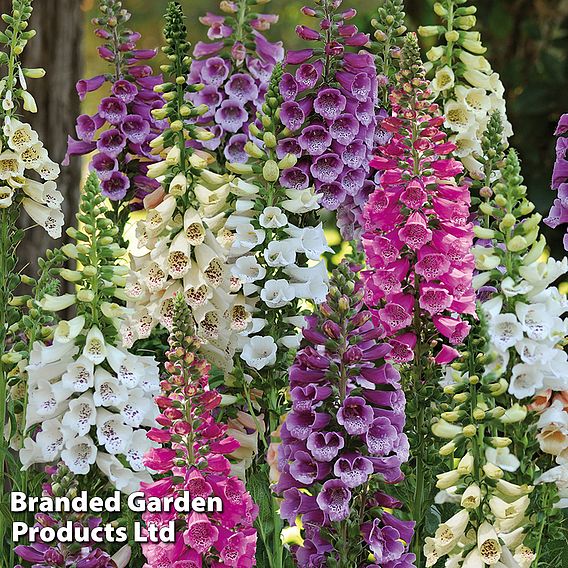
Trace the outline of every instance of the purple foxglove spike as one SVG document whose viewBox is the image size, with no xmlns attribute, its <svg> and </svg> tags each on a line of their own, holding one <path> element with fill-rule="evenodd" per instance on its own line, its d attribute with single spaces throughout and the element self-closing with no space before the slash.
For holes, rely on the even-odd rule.
<svg viewBox="0 0 568 568">
<path fill-rule="evenodd" d="M 344 439 L 339 433 L 333 432 L 312 432 L 307 440 L 306 445 L 316 460 L 323 462 L 331 462 L 338 454 L 345 444 Z"/>
<path fill-rule="evenodd" d="M 316 499 L 319 507 L 329 518 L 333 522 L 345 520 L 349 516 L 350 508 L 351 492 L 341 480 L 337 479 L 335 480 L 329 480 L 324 483 L 321 490 Z"/>
<path fill-rule="evenodd" d="M 104 84 L 106 80 L 104 75 L 99 75 L 89 79 L 83 80 L 79 80 L 76 84 L 76 90 L 78 94 L 81 101 L 83 101 L 86 97 L 87 93 L 92 92 L 97 90 Z"/>
</svg>

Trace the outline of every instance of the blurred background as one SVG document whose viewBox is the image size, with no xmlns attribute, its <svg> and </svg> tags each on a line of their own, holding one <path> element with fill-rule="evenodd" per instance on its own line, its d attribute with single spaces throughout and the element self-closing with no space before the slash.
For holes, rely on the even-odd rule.
<svg viewBox="0 0 568 568">
<path fill-rule="evenodd" d="M 478 14 L 477 30 L 481 31 L 483 44 L 488 48 L 486 55 L 494 69 L 500 74 L 506 89 L 509 117 L 516 132 L 510 143 L 517 148 L 523 161 L 523 172 L 530 196 L 545 217 L 555 195 L 549 188 L 554 155 L 553 131 L 559 116 L 568 110 L 568 0 L 477 0 Z M 92 76 L 105 71 L 105 64 L 98 58 L 96 48 L 99 42 L 94 36 L 90 19 L 97 14 L 97 0 L 35 0 L 34 26 L 39 36 L 29 43 L 28 66 L 43 66 L 48 73 L 46 78 L 36 82 L 32 90 L 38 101 L 39 115 L 30 119 L 37 127 L 54 160 L 61 161 L 65 153 L 67 133 L 73 134 L 76 115 L 82 112 L 73 87 L 79 78 Z M 159 47 L 161 43 L 162 16 L 168 0 L 124 0 L 123 4 L 133 15 L 130 27 L 143 34 L 139 47 Z M 264 11 L 280 14 L 280 20 L 269 33 L 271 40 L 282 40 L 287 48 L 295 48 L 299 44 L 293 28 L 304 20 L 299 11 L 307 0 L 273 0 Z M 207 11 L 218 13 L 218 0 L 181 0 L 188 18 L 190 38 L 193 43 L 205 37 L 206 29 L 197 19 Z M 71 168 L 64 169 L 60 185 L 66 196 L 66 213 L 71 223 L 80 185 L 80 166 L 76 159 Z M 436 22 L 432 7 L 433 0 L 406 0 L 406 9 L 409 29 Z M 34 264 L 34 260 L 44 249 L 56 245 L 40 230 L 33 230 L 19 250 L 25 261 Z M 370 31 L 370 21 L 382 0 L 344 0 L 344 6 L 358 9 L 357 23 L 361 30 Z M 545 231 L 555 257 L 563 255 L 562 242 L 563 230 Z M 0 8 L 4 13 L 10 4 L 10 0 L 0 0 Z M 87 100 L 85 110 L 89 111 L 96 102 Z"/>
</svg>

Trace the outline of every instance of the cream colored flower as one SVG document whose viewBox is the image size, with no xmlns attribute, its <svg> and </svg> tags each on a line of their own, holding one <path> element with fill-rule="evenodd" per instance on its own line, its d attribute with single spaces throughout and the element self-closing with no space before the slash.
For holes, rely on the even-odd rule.
<svg viewBox="0 0 568 568">
<path fill-rule="evenodd" d="M 447 65 L 437 70 L 434 78 L 431 83 L 431 86 L 433 90 L 438 92 L 443 91 L 450 89 L 454 87 L 455 81 L 455 76 L 453 70 Z"/>
</svg>

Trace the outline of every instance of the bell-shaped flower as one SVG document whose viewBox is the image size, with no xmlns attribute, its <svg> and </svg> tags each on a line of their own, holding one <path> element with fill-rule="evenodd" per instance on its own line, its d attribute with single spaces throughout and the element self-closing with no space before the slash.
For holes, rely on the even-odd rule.
<svg viewBox="0 0 568 568">
<path fill-rule="evenodd" d="M 62 343 L 68 342 L 74 340 L 84 328 L 85 322 L 85 317 L 81 315 L 68 321 L 64 320 L 60 321 L 55 329 L 54 336 L 54 341 Z"/>
<path fill-rule="evenodd" d="M 42 226 L 51 237 L 58 238 L 61 236 L 61 230 L 64 223 L 64 218 L 63 214 L 60 210 L 51 208 L 40 204 L 26 197 L 22 201 L 22 205 L 24 209 L 28 214 L 38 225 Z"/>
<path fill-rule="evenodd" d="M 119 383 L 117 378 L 101 367 L 98 367 L 95 372 L 95 379 L 94 383 L 95 387 L 93 398 L 96 406 L 113 407 L 117 407 L 127 401 L 128 397 L 127 388 Z"/>
<path fill-rule="evenodd" d="M 483 522 L 478 529 L 477 538 L 477 545 L 482 562 L 489 565 L 494 565 L 500 560 L 502 548 L 497 533 L 494 527 L 487 522 Z"/>
<path fill-rule="evenodd" d="M 494 448 L 488 447 L 485 451 L 485 455 L 488 462 L 498 466 L 504 471 L 515 472 L 520 467 L 520 462 L 515 455 L 511 453 L 508 447 L 502 448 Z"/>
<path fill-rule="evenodd" d="M 68 366 L 65 372 L 62 376 L 62 384 L 74 392 L 78 392 L 83 393 L 94 386 L 94 363 L 83 355 Z"/>
<path fill-rule="evenodd" d="M 276 362 L 277 346 L 273 338 L 269 336 L 255 336 L 248 339 L 244 346 L 240 357 L 251 367 L 255 369 L 260 370 L 267 366 L 272 366 Z"/>
<path fill-rule="evenodd" d="M 436 550 L 441 557 L 451 551 L 463 535 L 469 522 L 469 512 L 463 508 L 457 513 L 445 522 L 439 525 L 434 536 Z"/>
<path fill-rule="evenodd" d="M 95 462 L 97 455 L 97 449 L 92 439 L 88 436 L 79 436 L 66 441 L 65 448 L 61 453 L 61 458 L 70 471 L 77 475 L 84 475 L 88 473 L 91 465 Z"/>
<path fill-rule="evenodd" d="M 97 326 L 93 326 L 87 334 L 85 344 L 83 351 L 83 355 L 92 362 L 97 365 L 101 364 L 106 359 L 106 344 L 104 336 Z"/>
<path fill-rule="evenodd" d="M 47 463 L 56 461 L 67 440 L 73 436 L 70 431 L 58 418 L 44 421 L 41 426 L 41 430 L 36 437 L 36 442 L 41 450 L 43 461 Z"/>
<path fill-rule="evenodd" d="M 69 407 L 63 416 L 62 423 L 65 427 L 72 431 L 79 436 L 84 436 L 88 434 L 92 426 L 96 425 L 96 420 L 97 412 L 92 393 L 88 392 L 77 398 L 73 399 L 69 402 Z"/>
<path fill-rule="evenodd" d="M 107 411 L 103 409 L 99 409 L 96 416 L 97 436 L 98 442 L 111 454 L 123 454 L 129 446 L 133 433 L 133 429 L 125 424 L 121 416 Z"/>
</svg>

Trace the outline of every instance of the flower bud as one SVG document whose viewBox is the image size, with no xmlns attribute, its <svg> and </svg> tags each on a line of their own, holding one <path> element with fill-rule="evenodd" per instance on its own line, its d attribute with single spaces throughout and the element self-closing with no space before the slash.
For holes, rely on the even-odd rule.
<svg viewBox="0 0 568 568">
<path fill-rule="evenodd" d="M 341 327 L 336 323 L 330 320 L 326 320 L 322 326 L 322 330 L 327 337 L 334 340 L 338 340 L 341 336 Z"/>
<path fill-rule="evenodd" d="M 504 231 L 505 229 L 513 227 L 516 223 L 517 221 L 514 215 L 510 213 L 507 213 L 503 218 L 500 224 L 500 230 Z"/>
<path fill-rule="evenodd" d="M 80 272 L 64 268 L 60 270 L 59 275 L 65 280 L 69 282 L 79 282 L 82 280 L 83 276 Z"/>
<path fill-rule="evenodd" d="M 260 148 L 255 144 L 251 141 L 247 141 L 244 147 L 245 152 L 250 156 L 254 158 L 260 159 L 261 158 L 265 155 L 261 148 Z"/>
<path fill-rule="evenodd" d="M 279 161 L 278 165 L 281 170 L 283 170 L 291 168 L 295 166 L 297 162 L 297 157 L 293 154 L 287 154 Z"/>
<path fill-rule="evenodd" d="M 494 239 L 495 237 L 495 231 L 491 229 L 481 227 L 476 225 L 475 227 L 474 225 L 474 232 L 475 236 L 481 239 Z"/>
<path fill-rule="evenodd" d="M 505 437 L 490 437 L 488 440 L 491 445 L 495 448 L 504 448 L 509 446 L 512 442 L 513 441 L 509 438 Z"/>
<path fill-rule="evenodd" d="M 423 37 L 430 37 L 437 36 L 445 32 L 445 28 L 442 26 L 438 26 L 432 25 L 434 26 L 419 26 L 418 30 L 418 34 Z"/>
<path fill-rule="evenodd" d="M 483 470 L 486 476 L 490 479 L 498 480 L 502 478 L 504 474 L 502 469 L 494 464 L 490 463 L 483 464 Z"/>
<path fill-rule="evenodd" d="M 462 433 L 462 427 L 452 424 L 442 419 L 437 422 L 433 424 L 431 429 L 434 435 L 440 438 L 445 439 L 453 439 Z"/>
<path fill-rule="evenodd" d="M 466 426 L 463 429 L 463 434 L 466 438 L 470 438 L 475 436 L 477 432 L 477 428 L 475 425 L 471 424 Z"/>
<path fill-rule="evenodd" d="M 77 300 L 86 303 L 90 303 L 94 300 L 95 296 L 93 291 L 88 289 L 82 289 L 77 292 Z"/>
<path fill-rule="evenodd" d="M 437 478 L 436 487 L 441 490 L 449 488 L 456 485 L 459 481 L 461 476 L 457 470 L 451 470 L 453 471 L 443 473 L 436 476 Z"/>
<path fill-rule="evenodd" d="M 500 417 L 500 421 L 504 424 L 511 424 L 524 421 L 527 414 L 527 410 L 526 406 L 522 406 L 516 403 L 509 408 L 505 410 L 504 414 Z"/>
<path fill-rule="evenodd" d="M 484 420 L 486 416 L 486 415 L 485 411 L 479 408 L 476 408 L 473 412 L 473 418 L 478 421 Z"/>
<path fill-rule="evenodd" d="M 446 456 L 450 455 L 455 451 L 456 447 L 456 445 L 454 441 L 450 441 L 444 445 L 439 449 L 439 455 L 442 456 Z"/>
<path fill-rule="evenodd" d="M 457 471 L 462 475 L 466 475 L 472 472 L 474 464 L 474 458 L 470 453 L 466 453 L 459 462 L 457 467 Z"/>
<path fill-rule="evenodd" d="M 266 132 L 263 137 L 263 140 L 267 148 L 275 148 L 277 144 L 277 142 L 276 138 L 273 133 L 269 132 Z"/>
<path fill-rule="evenodd" d="M 447 31 L 445 34 L 445 38 L 447 42 L 451 42 L 454 43 L 458 41 L 460 36 L 459 37 L 459 32 L 455 30 L 450 30 L 452 31 Z"/>
<path fill-rule="evenodd" d="M 280 170 L 277 163 L 273 160 L 268 160 L 264 165 L 262 174 L 264 179 L 269 182 L 276 182 L 279 178 L 280 174 Z"/>
</svg>

